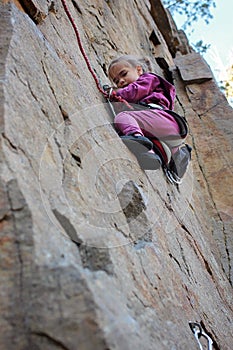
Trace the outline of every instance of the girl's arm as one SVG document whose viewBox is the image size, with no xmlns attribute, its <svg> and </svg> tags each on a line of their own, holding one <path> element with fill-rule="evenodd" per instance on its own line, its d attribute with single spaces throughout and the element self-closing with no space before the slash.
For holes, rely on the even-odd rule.
<svg viewBox="0 0 233 350">
<path fill-rule="evenodd" d="M 136 81 L 123 88 L 117 89 L 117 94 L 127 101 L 132 103 L 136 103 L 140 101 L 149 95 L 158 88 L 158 87 L 160 83 L 159 79 L 154 75 L 147 73 L 145 73 L 140 76 Z"/>
</svg>

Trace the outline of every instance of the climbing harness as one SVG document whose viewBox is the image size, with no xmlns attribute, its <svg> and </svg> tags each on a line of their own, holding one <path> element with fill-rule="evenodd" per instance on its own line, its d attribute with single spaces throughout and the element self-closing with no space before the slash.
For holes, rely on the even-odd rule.
<svg viewBox="0 0 233 350">
<path fill-rule="evenodd" d="M 213 342 L 211 338 L 206 334 L 200 324 L 195 322 L 189 322 L 189 325 L 199 346 L 200 350 L 203 350 L 202 344 L 201 344 L 199 339 L 202 337 L 206 338 L 207 342 L 208 342 L 208 346 L 207 350 L 212 350 L 212 346 Z"/>
<path fill-rule="evenodd" d="M 179 127 L 180 131 L 179 136 L 176 135 L 163 138 L 162 140 L 155 137 L 149 139 L 153 142 L 153 149 L 155 153 L 159 156 L 162 162 L 161 166 L 165 175 L 167 179 L 171 184 L 180 185 L 183 177 L 188 167 L 189 163 L 191 159 L 191 152 L 192 148 L 188 145 L 184 143 L 184 139 L 185 139 L 188 133 L 188 128 L 186 120 L 174 111 L 168 110 L 161 106 L 153 103 L 149 104 L 142 102 L 138 102 L 140 103 L 130 104 L 132 109 L 138 111 L 138 110 L 153 109 L 163 110 L 168 113 L 172 115 L 176 121 Z M 114 104 L 112 100 L 108 96 L 107 100 L 111 111 L 114 117 L 120 112 L 126 110 L 125 106 L 116 113 L 116 109 L 118 109 L 118 104 Z M 109 96 L 111 96 L 112 90 L 107 84 L 102 87 L 107 91 L 109 91 Z M 176 153 L 172 155 L 171 149 L 177 146 L 179 149 Z"/>
</svg>

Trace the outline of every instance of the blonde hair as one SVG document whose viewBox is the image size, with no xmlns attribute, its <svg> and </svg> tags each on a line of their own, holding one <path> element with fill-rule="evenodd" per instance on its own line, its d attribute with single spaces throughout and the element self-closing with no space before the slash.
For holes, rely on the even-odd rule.
<svg viewBox="0 0 233 350">
<path fill-rule="evenodd" d="M 121 62 L 123 61 L 128 63 L 133 67 L 141 66 L 143 71 L 143 73 L 150 71 L 151 71 L 151 64 L 150 60 L 146 57 L 140 58 L 136 56 L 132 55 L 123 55 L 119 57 L 112 60 L 109 65 L 108 70 L 108 76 L 110 71 L 110 70 L 113 65 L 119 62 Z"/>
</svg>

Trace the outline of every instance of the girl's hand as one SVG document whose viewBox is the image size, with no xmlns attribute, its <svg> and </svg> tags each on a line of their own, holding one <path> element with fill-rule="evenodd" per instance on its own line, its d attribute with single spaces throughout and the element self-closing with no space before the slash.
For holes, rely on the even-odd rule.
<svg viewBox="0 0 233 350">
<path fill-rule="evenodd" d="M 119 88 L 108 86 L 110 85 L 105 85 L 104 84 L 103 89 L 107 94 L 109 99 L 111 100 L 112 97 L 113 99 L 113 95 L 114 97 L 116 93 L 118 89 Z"/>
</svg>

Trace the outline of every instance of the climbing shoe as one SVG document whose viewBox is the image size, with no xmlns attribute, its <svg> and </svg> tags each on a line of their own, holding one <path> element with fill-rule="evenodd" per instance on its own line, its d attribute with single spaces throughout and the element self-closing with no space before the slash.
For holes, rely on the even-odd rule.
<svg viewBox="0 0 233 350">
<path fill-rule="evenodd" d="M 148 152 L 144 152 L 136 156 L 139 164 L 142 169 L 147 170 L 157 170 L 161 168 L 161 166 L 162 162 L 160 157 L 157 154 Z"/>
<path fill-rule="evenodd" d="M 175 180 L 180 181 L 181 177 L 182 179 L 184 175 L 187 170 L 189 164 L 191 160 L 191 154 L 192 148 L 188 144 L 184 144 L 184 145 L 180 147 L 178 151 L 173 155 L 168 167 L 169 170 Z"/>
<path fill-rule="evenodd" d="M 124 143 L 129 149 L 132 152 L 136 155 L 140 153 L 143 153 L 147 151 L 147 150 L 151 150 L 153 147 L 153 143 L 147 138 L 143 136 L 139 135 L 138 136 L 134 135 L 123 135 L 125 136 L 121 136 L 121 138 Z"/>
</svg>

